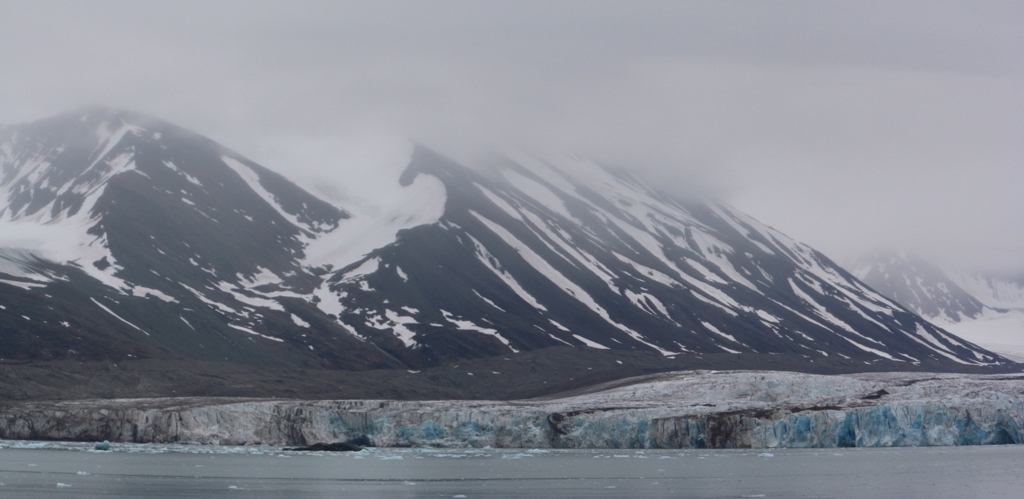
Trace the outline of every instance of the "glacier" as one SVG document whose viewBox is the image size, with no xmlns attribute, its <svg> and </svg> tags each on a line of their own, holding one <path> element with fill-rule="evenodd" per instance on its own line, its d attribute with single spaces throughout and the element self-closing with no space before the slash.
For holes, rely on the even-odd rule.
<svg viewBox="0 0 1024 499">
<path fill-rule="evenodd" d="M 131 399 L 9 403 L 0 406 L 0 439 L 55 440 L 224 445 L 301 445 L 359 439 L 380 447 L 526 448 L 810 448 L 1014 444 L 1024 442 L 1024 375 L 977 375 L 917 373 L 879 373 L 829 376 L 767 371 L 691 371 L 660 374 L 605 384 L 575 394 L 518 401 L 275 400 L 196 398 Z"/>
</svg>

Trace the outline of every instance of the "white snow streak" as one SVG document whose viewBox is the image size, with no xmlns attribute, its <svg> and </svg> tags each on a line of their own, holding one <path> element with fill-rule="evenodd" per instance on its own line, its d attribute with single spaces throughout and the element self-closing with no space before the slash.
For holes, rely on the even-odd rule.
<svg viewBox="0 0 1024 499">
<path fill-rule="evenodd" d="M 283 339 L 271 336 L 261 334 L 250 329 L 244 327 L 229 323 L 228 326 L 237 330 L 239 330 L 249 334 L 257 336 L 274 341 L 283 343 Z"/>
<path fill-rule="evenodd" d="M 470 209 L 470 213 L 484 224 L 513 248 L 533 267 L 541 274 L 578 301 L 582 303 L 601 317 L 607 322 L 628 335 L 635 340 L 648 346 L 658 351 L 664 355 L 673 355 L 673 353 L 646 341 L 641 334 L 611 319 L 607 311 L 602 307 L 582 288 L 567 278 L 531 249 L 517 239 L 503 227 Z"/>
<path fill-rule="evenodd" d="M 455 325 L 458 329 L 463 330 L 475 331 L 481 333 L 494 337 L 504 345 L 510 348 L 514 352 L 518 354 L 519 350 L 513 347 L 509 341 L 496 330 L 491 328 L 487 328 L 479 326 L 471 321 L 459 319 L 447 311 L 441 310 L 442 314 L 447 321 Z"/>
<path fill-rule="evenodd" d="M 542 311 L 548 310 L 541 304 L 518 283 L 511 274 L 504 270 L 496 258 L 477 240 L 471 236 L 468 236 L 474 244 L 477 256 L 479 260 L 507 285 L 522 299 L 533 307 Z"/>
<path fill-rule="evenodd" d="M 605 346 L 601 344 L 576 334 L 572 334 L 572 336 L 589 347 L 597 349 L 609 350 L 610 348 Z"/>
<path fill-rule="evenodd" d="M 90 297 L 90 300 L 98 306 L 109 314 L 126 324 L 139 331 L 149 336 L 151 335 L 144 330 L 123 318 L 118 315 L 102 304 L 93 298 Z"/>
</svg>

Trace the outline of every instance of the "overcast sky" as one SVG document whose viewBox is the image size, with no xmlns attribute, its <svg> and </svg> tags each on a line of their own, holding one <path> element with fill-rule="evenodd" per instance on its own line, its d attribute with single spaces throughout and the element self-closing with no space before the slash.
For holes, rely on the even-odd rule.
<svg viewBox="0 0 1024 499">
<path fill-rule="evenodd" d="M 872 1 L 830 2 L 573 2 L 569 1 L 239 2 L 61 2 L 1 0 L 0 13 L 0 123 L 29 121 L 85 105 L 105 104 L 148 113 L 200 132 L 284 174 L 307 167 L 312 154 L 363 137 L 404 135 L 466 160 L 493 146 L 582 155 L 634 169 L 666 189 L 711 194 L 844 263 L 877 246 L 902 246 L 948 266 L 1024 268 L 1024 2 Z"/>
</svg>

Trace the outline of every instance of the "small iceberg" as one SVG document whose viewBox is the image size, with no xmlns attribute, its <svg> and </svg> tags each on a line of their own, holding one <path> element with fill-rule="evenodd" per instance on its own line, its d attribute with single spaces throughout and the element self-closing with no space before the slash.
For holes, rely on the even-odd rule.
<svg viewBox="0 0 1024 499">
<path fill-rule="evenodd" d="M 94 449 L 97 450 L 102 451 L 106 451 L 110 450 L 110 442 L 106 440 L 102 441 L 104 442 L 99 442 L 95 444 Z"/>
</svg>

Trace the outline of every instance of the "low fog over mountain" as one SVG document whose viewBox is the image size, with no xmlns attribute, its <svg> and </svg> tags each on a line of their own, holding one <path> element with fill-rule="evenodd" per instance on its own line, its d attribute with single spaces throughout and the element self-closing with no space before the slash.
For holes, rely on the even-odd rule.
<svg viewBox="0 0 1024 499">
<path fill-rule="evenodd" d="M 331 166 L 339 151 L 374 137 L 408 137 L 468 166 L 492 148 L 533 150 L 545 157 L 567 154 L 625 167 L 663 192 L 718 198 L 845 263 L 878 246 L 904 246 L 943 267 L 1023 272 L 1024 236 L 1018 229 L 1022 202 L 1024 151 L 1024 41 L 1024 7 L 1018 2 L 890 1 L 736 3 L 732 2 L 452 1 L 402 3 L 367 1 L 323 2 L 222 1 L 214 3 L 100 0 L 93 2 L 7 2 L 0 10 L 6 26 L 0 33 L 0 57 L 7 77 L 0 91 L 0 123 L 28 122 L 94 102 L 145 112 L 209 136 L 298 182 Z"/>
</svg>

